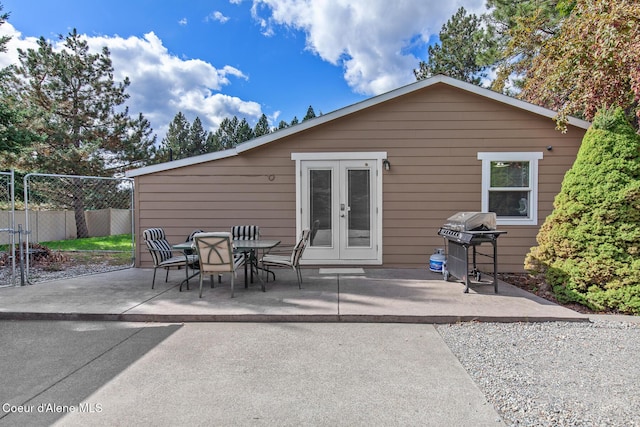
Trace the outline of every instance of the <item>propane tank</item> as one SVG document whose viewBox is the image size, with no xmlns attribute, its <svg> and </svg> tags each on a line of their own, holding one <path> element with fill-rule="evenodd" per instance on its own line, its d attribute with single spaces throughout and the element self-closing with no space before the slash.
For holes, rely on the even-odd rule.
<svg viewBox="0 0 640 427">
<path fill-rule="evenodd" d="M 443 267 L 445 263 L 446 259 L 444 253 L 444 249 L 440 248 L 436 248 L 433 255 L 430 256 L 430 262 L 429 267 L 430 271 L 439 273 L 443 273 Z"/>
</svg>

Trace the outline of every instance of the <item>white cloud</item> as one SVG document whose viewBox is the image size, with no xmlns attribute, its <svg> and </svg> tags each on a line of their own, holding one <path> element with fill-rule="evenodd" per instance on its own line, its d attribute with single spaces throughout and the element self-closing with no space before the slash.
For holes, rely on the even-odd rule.
<svg viewBox="0 0 640 427">
<path fill-rule="evenodd" d="M 225 16 L 222 12 L 218 11 L 214 11 L 211 15 L 207 16 L 206 20 L 208 21 L 210 20 L 214 20 L 224 24 L 225 23 L 230 19 L 229 17 Z"/>
<path fill-rule="evenodd" d="M 132 80 L 128 91 L 130 95 L 130 111 L 134 113 L 142 111 L 155 126 L 163 126 L 158 129 L 160 135 L 164 135 L 165 129 L 179 110 L 191 121 L 198 115 L 206 130 L 215 130 L 225 117 L 236 115 L 257 118 L 262 114 L 260 105 L 256 102 L 246 101 L 218 93 L 223 87 L 230 84 L 229 76 L 244 79 L 248 78 L 239 70 L 230 66 L 219 68 L 199 59 L 184 60 L 170 54 L 156 35 L 152 32 L 145 35 L 143 39 L 137 37 L 121 38 L 96 37 L 89 40 L 91 44 L 96 50 L 105 45 L 109 48 L 117 79 L 122 80 L 126 75 Z"/>
<path fill-rule="evenodd" d="M 178 21 L 178 24 L 182 26 L 189 24 L 188 23 L 188 22 L 187 18 L 183 18 Z"/>
<path fill-rule="evenodd" d="M 262 113 L 261 104 L 218 93 L 226 86 L 231 84 L 230 78 L 247 79 L 241 70 L 230 66 L 219 68 L 199 59 L 182 59 L 170 54 L 162 41 L 152 31 L 142 37 L 87 37 L 91 50 L 98 51 L 105 45 L 110 51 L 116 81 L 121 81 L 128 76 L 131 82 L 127 90 L 130 97 L 127 103 L 131 115 L 136 117 L 140 111 L 150 122 L 160 141 L 164 137 L 169 124 L 179 110 L 192 122 L 198 116 L 207 130 L 214 131 L 225 117 L 238 116 L 258 119 Z M 0 27 L 0 35 L 4 34 L 12 36 L 7 52 L 0 54 L 0 68 L 18 62 L 17 48 L 25 49 L 36 48 L 36 38 L 23 38 L 8 22 Z M 56 40 L 53 47 L 59 48 L 62 43 Z"/>
<path fill-rule="evenodd" d="M 462 6 L 470 13 L 484 13 L 484 0 L 397 0 L 393 2 L 386 0 L 253 0 L 252 13 L 265 35 L 273 35 L 279 25 L 305 32 L 307 48 L 327 62 L 344 67 L 344 78 L 355 92 L 370 95 L 380 94 L 416 80 L 411 71 L 418 67 L 420 59 L 408 50 L 418 40 L 426 44 L 431 35 L 438 34 L 443 24 Z"/>
<path fill-rule="evenodd" d="M 7 36 L 12 38 L 6 46 L 6 52 L 0 52 L 0 68 L 4 68 L 10 65 L 18 63 L 18 54 L 17 49 L 19 48 L 25 50 L 32 48 L 37 48 L 37 44 L 38 38 L 34 37 L 22 38 L 22 34 L 13 27 L 10 22 L 6 22 L 0 26 L 0 37 Z"/>
</svg>

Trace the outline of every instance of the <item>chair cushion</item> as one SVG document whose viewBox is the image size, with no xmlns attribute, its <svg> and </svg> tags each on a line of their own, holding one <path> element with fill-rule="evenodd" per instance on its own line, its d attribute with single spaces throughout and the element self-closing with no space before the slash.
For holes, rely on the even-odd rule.
<svg viewBox="0 0 640 427">
<path fill-rule="evenodd" d="M 232 236 L 233 240 L 257 240 L 259 237 L 259 227 L 254 225 L 245 225 L 241 226 L 232 226 Z"/>
<path fill-rule="evenodd" d="M 171 246 L 169 245 L 168 241 L 164 240 L 145 240 L 146 244 L 149 249 L 154 262 L 154 265 L 158 266 L 163 262 L 173 257 Z M 182 260 L 185 260 L 184 256 Z"/>
<path fill-rule="evenodd" d="M 244 254 L 234 254 L 234 269 L 237 269 L 242 266 L 246 262 L 246 258 Z"/>
<path fill-rule="evenodd" d="M 199 233 L 203 233 L 205 231 L 198 229 L 194 229 L 187 238 L 186 241 L 187 242 L 193 241 L 194 235 Z"/>
<path fill-rule="evenodd" d="M 144 230 L 143 235 L 144 240 L 166 240 L 166 236 L 164 230 L 161 228 L 152 228 Z"/>
<path fill-rule="evenodd" d="M 261 261 L 263 264 L 278 265 L 292 267 L 291 256 L 274 255 L 270 254 L 266 254 Z"/>
<path fill-rule="evenodd" d="M 187 236 L 186 242 L 191 242 L 194 240 L 194 236 L 199 233 L 203 233 L 205 231 L 198 229 L 192 231 L 188 237 Z M 186 255 L 192 255 L 196 253 L 196 249 L 186 249 L 182 252 Z"/>
<path fill-rule="evenodd" d="M 190 265 L 199 261 L 196 255 L 191 255 L 187 257 L 183 256 L 177 256 L 171 257 L 159 263 L 158 267 L 164 267 L 181 266 L 189 264 Z"/>
</svg>

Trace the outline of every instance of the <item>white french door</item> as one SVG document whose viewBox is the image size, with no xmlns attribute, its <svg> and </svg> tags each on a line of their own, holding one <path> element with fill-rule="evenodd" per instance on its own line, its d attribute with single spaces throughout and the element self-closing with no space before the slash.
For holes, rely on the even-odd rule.
<svg viewBox="0 0 640 427">
<path fill-rule="evenodd" d="M 311 240 L 303 258 L 306 263 L 365 264 L 381 263 L 380 242 L 381 228 L 381 218 L 379 172 L 381 162 L 375 158 L 350 159 L 301 160 L 299 166 L 299 190 L 298 194 L 300 207 L 298 220 L 301 228 L 311 228 Z"/>
</svg>

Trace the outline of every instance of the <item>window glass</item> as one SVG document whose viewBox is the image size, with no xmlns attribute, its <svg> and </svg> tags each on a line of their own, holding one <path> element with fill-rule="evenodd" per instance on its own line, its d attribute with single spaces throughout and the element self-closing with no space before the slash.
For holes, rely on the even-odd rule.
<svg viewBox="0 0 640 427">
<path fill-rule="evenodd" d="M 530 162 L 526 161 L 490 161 L 490 170 L 489 205 L 489 211 L 495 212 L 498 217 L 502 216 L 513 217 L 528 217 L 530 209 Z M 527 189 L 527 191 L 513 191 L 516 189 Z"/>
<path fill-rule="evenodd" d="M 313 237 L 311 243 L 312 246 L 323 246 L 327 247 L 331 246 L 332 227 L 333 229 L 332 218 L 331 203 L 332 197 L 331 192 L 332 172 L 329 168 L 319 170 L 309 170 L 310 190 L 310 214 L 309 223 L 313 225 Z"/>
<path fill-rule="evenodd" d="M 497 216 L 507 216 L 512 217 L 516 216 L 527 217 L 529 216 L 530 197 L 528 191 L 489 191 L 489 212 L 495 212 Z"/>
<path fill-rule="evenodd" d="M 492 188 L 499 187 L 529 187 L 530 174 L 529 173 L 529 161 L 491 161 L 491 181 L 490 185 Z"/>
<path fill-rule="evenodd" d="M 371 197 L 370 192 L 370 170 L 348 169 L 348 204 L 349 208 L 348 219 L 348 243 L 349 247 L 370 247 L 371 241 L 371 216 L 370 201 Z"/>
</svg>

